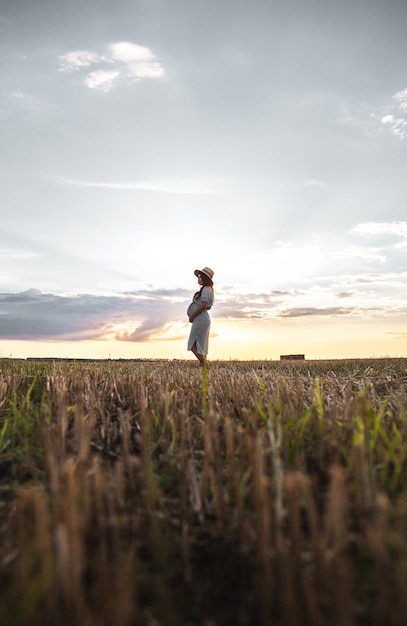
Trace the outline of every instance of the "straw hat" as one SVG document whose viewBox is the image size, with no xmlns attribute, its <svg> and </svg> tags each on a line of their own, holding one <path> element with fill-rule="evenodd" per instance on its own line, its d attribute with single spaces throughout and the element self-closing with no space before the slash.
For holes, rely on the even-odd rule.
<svg viewBox="0 0 407 626">
<path fill-rule="evenodd" d="M 198 275 L 199 274 L 204 274 L 209 278 L 212 280 L 213 279 L 214 271 L 208 267 L 205 267 L 201 270 L 195 270 L 194 273 L 197 277 Z"/>
</svg>

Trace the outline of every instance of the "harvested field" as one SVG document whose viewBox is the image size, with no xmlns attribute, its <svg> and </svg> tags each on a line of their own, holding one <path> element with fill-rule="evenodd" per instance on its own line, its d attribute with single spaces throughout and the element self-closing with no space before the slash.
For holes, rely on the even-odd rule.
<svg viewBox="0 0 407 626">
<path fill-rule="evenodd" d="M 40 362 L 3 359 L 0 363 L 0 623 L 4 626 L 56 625 L 61 626 L 230 626 L 290 626 L 379 625 L 406 626 L 407 602 L 407 359 L 316 361 L 212 362 L 206 374 L 191 362 Z"/>
</svg>

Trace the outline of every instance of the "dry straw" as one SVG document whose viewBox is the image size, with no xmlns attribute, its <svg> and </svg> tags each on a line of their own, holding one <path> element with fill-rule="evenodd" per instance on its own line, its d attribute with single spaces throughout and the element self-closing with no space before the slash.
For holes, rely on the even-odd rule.
<svg viewBox="0 0 407 626">
<path fill-rule="evenodd" d="M 176 625 L 326 625 L 405 624 L 407 575 L 407 362 L 403 359 L 389 360 L 285 363 L 261 362 L 214 362 L 202 372 L 183 362 L 42 363 L 2 360 L 0 377 L 0 623 L 5 626 L 33 626 L 37 624 L 142 626 L 155 624 Z"/>
</svg>

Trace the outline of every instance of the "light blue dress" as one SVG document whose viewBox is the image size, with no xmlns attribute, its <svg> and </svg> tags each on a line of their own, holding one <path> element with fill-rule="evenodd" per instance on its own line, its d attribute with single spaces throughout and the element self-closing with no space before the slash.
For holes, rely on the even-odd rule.
<svg viewBox="0 0 407 626">
<path fill-rule="evenodd" d="M 196 341 L 197 353 L 199 354 L 206 355 L 208 350 L 208 342 L 210 326 L 211 321 L 208 312 L 212 307 L 214 300 L 214 293 L 212 288 L 204 286 L 201 292 L 197 292 L 187 310 L 187 316 L 190 317 L 200 306 L 204 302 L 208 303 L 207 309 L 203 310 L 193 321 L 188 342 L 188 350 L 191 350 Z"/>
</svg>

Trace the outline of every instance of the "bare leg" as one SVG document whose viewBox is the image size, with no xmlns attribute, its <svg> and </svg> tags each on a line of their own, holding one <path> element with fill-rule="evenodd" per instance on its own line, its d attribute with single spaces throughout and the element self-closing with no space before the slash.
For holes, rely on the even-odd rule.
<svg viewBox="0 0 407 626">
<path fill-rule="evenodd" d="M 206 356 L 198 353 L 197 350 L 196 342 L 195 342 L 192 347 L 191 350 L 196 357 L 199 361 L 201 366 L 203 367 L 205 363 L 206 359 Z"/>
</svg>

